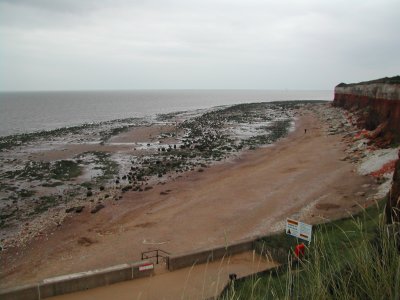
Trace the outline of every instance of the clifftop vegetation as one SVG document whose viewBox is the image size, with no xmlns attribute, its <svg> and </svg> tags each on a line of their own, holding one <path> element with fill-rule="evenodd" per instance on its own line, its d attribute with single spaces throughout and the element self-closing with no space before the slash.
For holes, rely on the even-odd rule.
<svg viewBox="0 0 400 300">
<path fill-rule="evenodd" d="M 386 77 L 378 79 L 356 83 L 350 83 L 348 84 L 343 82 L 337 85 L 337 87 L 346 87 L 358 85 L 377 84 L 381 83 L 384 84 L 400 84 L 400 75 L 396 75 L 398 76 L 388 77 Z"/>
</svg>

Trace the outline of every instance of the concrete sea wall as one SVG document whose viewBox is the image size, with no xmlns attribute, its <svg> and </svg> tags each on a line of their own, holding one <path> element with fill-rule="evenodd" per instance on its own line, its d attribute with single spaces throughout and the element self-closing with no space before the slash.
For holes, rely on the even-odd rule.
<svg viewBox="0 0 400 300">
<path fill-rule="evenodd" d="M 169 257 L 168 268 L 171 271 L 176 270 L 182 268 L 189 267 L 196 264 L 206 263 L 223 257 L 241 253 L 255 249 L 254 248 L 254 243 L 259 238 L 254 238 L 250 239 L 244 240 L 237 243 L 226 246 L 208 249 L 199 251 L 176 255 L 172 255 Z"/>
<path fill-rule="evenodd" d="M 0 300 L 17 300 L 21 299 L 28 300 L 38 300 L 54 296 L 80 291 L 124 281 L 145 277 L 147 277 L 153 274 L 153 269 L 140 270 L 139 267 L 150 263 L 150 261 L 141 261 L 133 263 L 114 266 L 107 268 L 72 274 L 46 279 L 36 284 L 32 285 L 19 287 L 3 291 L 0 294 Z"/>
<path fill-rule="evenodd" d="M 145 260 L 129 264 L 124 264 L 102 269 L 72 274 L 46 279 L 34 285 L 23 286 L 7 290 L 0 292 L 0 300 L 16 300 L 20 299 L 33 300 L 39 300 L 58 295 L 80 291 L 124 281 L 150 276 L 154 274 L 154 269 L 139 271 L 140 266 L 151 264 L 149 260 Z M 258 235 L 226 246 L 218 247 L 174 255 L 167 256 L 167 267 L 170 272 L 179 269 L 213 261 L 223 257 L 254 250 L 261 255 L 265 255 L 265 251 L 258 251 L 257 245 L 261 239 Z M 274 250 L 270 254 L 274 260 L 279 258 L 274 256 Z M 264 240 L 269 237 L 263 237 Z"/>
</svg>

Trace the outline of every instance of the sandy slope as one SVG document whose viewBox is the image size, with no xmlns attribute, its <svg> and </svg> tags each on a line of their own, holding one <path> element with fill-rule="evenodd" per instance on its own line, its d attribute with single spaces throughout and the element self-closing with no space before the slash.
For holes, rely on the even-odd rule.
<svg viewBox="0 0 400 300">
<path fill-rule="evenodd" d="M 86 212 L 68 220 L 52 232 L 42 236 L 24 249 L 11 249 L 1 255 L 1 286 L 13 286 L 57 275 L 97 268 L 139 259 L 142 250 L 158 248 L 175 253 L 232 242 L 249 236 L 266 234 L 279 228 L 287 216 L 293 216 L 309 222 L 320 222 L 325 218 L 335 218 L 357 209 L 356 201 L 364 205 L 364 198 L 355 196 L 356 192 L 363 191 L 362 185 L 366 183 L 373 184 L 370 178 L 357 175 L 349 162 L 342 161 L 344 146 L 340 136 L 327 136 L 322 129 L 323 125 L 312 113 L 307 112 L 298 120 L 296 130 L 287 138 L 273 146 L 246 153 L 238 159 L 208 168 L 203 172 L 193 172 L 164 185 L 159 185 L 147 192 L 128 192 L 121 201 L 112 203 L 95 215 Z"/>
</svg>

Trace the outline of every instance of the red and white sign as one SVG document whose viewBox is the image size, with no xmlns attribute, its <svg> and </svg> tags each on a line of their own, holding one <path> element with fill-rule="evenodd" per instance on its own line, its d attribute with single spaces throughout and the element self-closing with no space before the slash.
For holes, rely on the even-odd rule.
<svg viewBox="0 0 400 300">
<path fill-rule="evenodd" d="M 150 270 L 154 269 L 154 265 L 153 263 L 149 263 L 147 264 L 146 264 L 139 266 L 139 271 L 143 271 Z"/>
<path fill-rule="evenodd" d="M 312 225 L 311 225 L 291 219 L 288 218 L 286 221 L 286 233 L 295 237 L 300 238 L 309 242 L 311 242 L 312 230 Z"/>
</svg>

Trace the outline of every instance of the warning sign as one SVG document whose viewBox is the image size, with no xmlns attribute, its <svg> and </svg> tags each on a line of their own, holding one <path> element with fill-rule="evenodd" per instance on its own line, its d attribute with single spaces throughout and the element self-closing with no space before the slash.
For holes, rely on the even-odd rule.
<svg viewBox="0 0 400 300">
<path fill-rule="evenodd" d="M 154 269 L 154 265 L 153 263 L 149 263 L 147 264 L 146 264 L 139 266 L 139 271 L 143 271 L 150 270 Z"/>
<path fill-rule="evenodd" d="M 293 236 L 298 237 L 299 233 L 299 222 L 291 219 L 287 219 L 286 226 L 286 233 Z"/>
<path fill-rule="evenodd" d="M 300 238 L 309 242 L 311 242 L 312 229 L 312 225 L 311 225 L 291 219 L 288 218 L 286 221 L 286 233 L 295 237 Z"/>
</svg>

